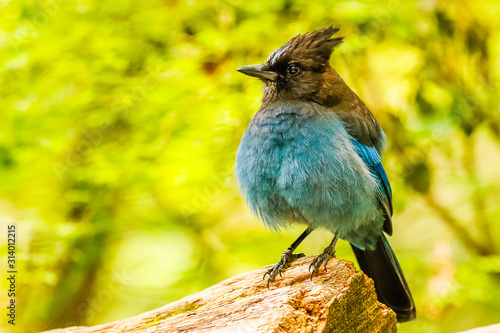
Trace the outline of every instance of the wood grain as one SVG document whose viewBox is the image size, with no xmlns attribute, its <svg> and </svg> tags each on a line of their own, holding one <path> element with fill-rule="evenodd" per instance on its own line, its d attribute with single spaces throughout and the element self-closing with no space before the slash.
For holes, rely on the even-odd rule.
<svg viewBox="0 0 500 333">
<path fill-rule="evenodd" d="M 262 332 L 284 333 L 325 332 L 381 332 L 388 333 L 397 331 L 395 313 L 377 300 L 372 280 L 367 277 L 350 262 L 336 259 L 330 260 L 327 273 L 322 268 L 319 275 L 310 280 L 308 267 L 314 257 L 306 257 L 295 261 L 282 278 L 278 277 L 276 281 L 268 290 L 262 278 L 264 274 L 271 266 L 267 266 L 251 272 L 238 275 L 202 291 L 162 307 L 137 316 L 91 327 L 73 327 L 48 331 L 54 333 L 152 332 L 191 332 L 239 333 Z"/>
</svg>

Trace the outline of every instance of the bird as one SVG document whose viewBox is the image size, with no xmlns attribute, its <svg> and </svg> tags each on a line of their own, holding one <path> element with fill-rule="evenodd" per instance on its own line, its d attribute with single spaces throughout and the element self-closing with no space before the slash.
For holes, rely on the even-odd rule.
<svg viewBox="0 0 500 333">
<path fill-rule="evenodd" d="M 332 25 L 312 32 L 297 35 L 272 53 L 263 64 L 243 66 L 236 71 L 261 80 L 263 84 L 262 104 L 252 119 L 243 135 L 236 153 L 235 175 L 241 191 L 253 213 L 269 228 L 276 231 L 296 223 L 306 226 L 305 231 L 283 253 L 280 260 L 266 272 L 267 284 L 274 283 L 277 275 L 282 275 L 292 262 L 305 254 L 294 252 L 301 242 L 315 229 L 331 231 L 334 236 L 332 242 L 314 259 L 309 267 L 311 278 L 335 256 L 335 248 L 338 238 L 349 242 L 362 271 L 373 280 L 378 300 L 394 310 L 399 322 L 412 321 L 416 316 L 416 307 L 401 267 L 385 235 L 392 235 L 392 190 L 381 159 L 386 146 L 386 135 L 373 115 L 357 94 L 352 91 L 329 63 L 335 47 L 342 43 L 345 36 L 335 36 L 340 29 Z"/>
</svg>

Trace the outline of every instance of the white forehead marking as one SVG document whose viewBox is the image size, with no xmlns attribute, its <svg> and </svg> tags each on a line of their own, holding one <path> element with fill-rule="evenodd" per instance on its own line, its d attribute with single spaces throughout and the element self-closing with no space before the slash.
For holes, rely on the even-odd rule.
<svg viewBox="0 0 500 333">
<path fill-rule="evenodd" d="M 266 61 L 274 65 L 276 63 L 283 53 L 287 51 L 289 47 L 289 45 L 286 45 L 282 47 L 273 52 Z"/>
</svg>

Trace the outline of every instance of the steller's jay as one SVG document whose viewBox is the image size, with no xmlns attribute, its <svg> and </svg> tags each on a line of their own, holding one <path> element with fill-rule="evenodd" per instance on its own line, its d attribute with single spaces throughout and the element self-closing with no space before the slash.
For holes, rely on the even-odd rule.
<svg viewBox="0 0 500 333">
<path fill-rule="evenodd" d="M 307 228 L 283 254 L 280 261 L 263 276 L 268 276 L 267 285 L 284 272 L 293 260 L 305 254 L 292 254 L 299 244 L 315 229 L 320 227 L 335 233 L 332 242 L 310 265 L 311 277 L 334 256 L 337 239 L 344 239 L 350 243 L 361 268 L 374 281 L 378 299 L 395 311 L 400 322 L 413 320 L 416 316 L 415 305 L 399 263 L 384 234 L 392 235 L 392 191 L 381 161 L 381 156 L 386 144 L 386 137 L 381 127 L 362 101 L 345 83 L 329 63 L 333 48 L 342 42 L 343 37 L 333 37 L 340 29 L 332 26 L 306 34 L 299 34 L 271 54 L 264 64 L 239 67 L 237 71 L 263 80 L 262 105 L 248 126 L 237 151 L 235 174 L 251 209 L 269 227 L 275 230 L 294 222 L 305 224 Z"/>
</svg>

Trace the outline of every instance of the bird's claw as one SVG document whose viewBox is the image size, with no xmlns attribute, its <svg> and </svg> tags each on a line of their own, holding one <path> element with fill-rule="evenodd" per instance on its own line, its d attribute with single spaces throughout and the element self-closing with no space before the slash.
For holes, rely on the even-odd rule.
<svg viewBox="0 0 500 333">
<path fill-rule="evenodd" d="M 306 255 L 303 253 L 294 254 L 288 249 L 281 255 L 281 260 L 265 273 L 263 277 L 263 281 L 268 275 L 267 288 L 269 288 L 270 283 L 275 281 L 276 276 L 279 275 L 283 279 L 283 274 L 286 268 L 288 268 L 293 261 Z"/>
<path fill-rule="evenodd" d="M 335 258 L 335 250 L 333 247 L 329 246 L 329 247 L 325 248 L 323 253 L 322 253 L 317 257 L 313 260 L 309 267 L 309 272 L 311 273 L 310 277 L 312 281 L 313 276 L 318 272 L 322 264 L 326 273 L 327 269 L 327 264 L 330 259 Z"/>
</svg>

